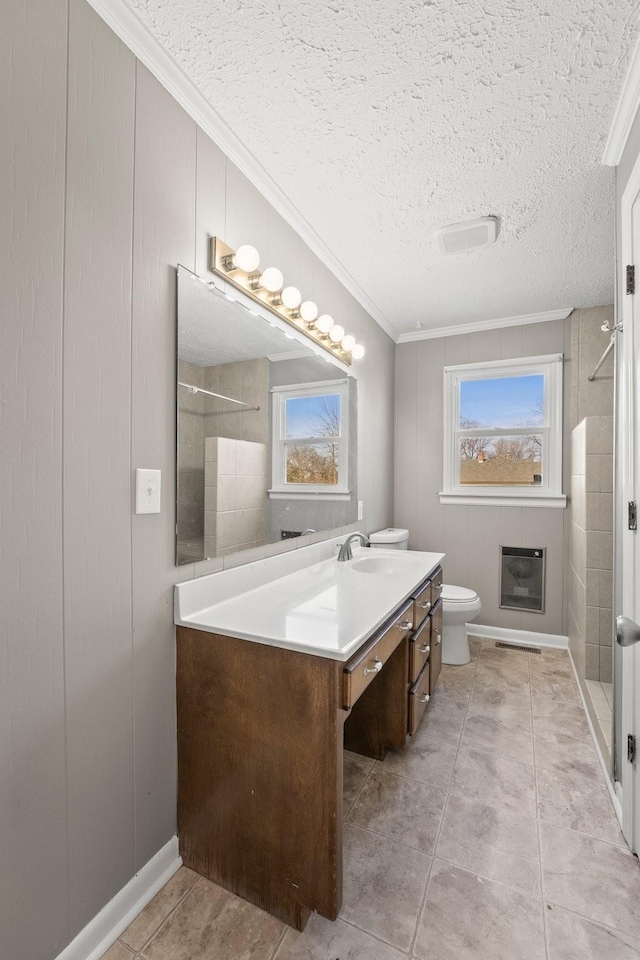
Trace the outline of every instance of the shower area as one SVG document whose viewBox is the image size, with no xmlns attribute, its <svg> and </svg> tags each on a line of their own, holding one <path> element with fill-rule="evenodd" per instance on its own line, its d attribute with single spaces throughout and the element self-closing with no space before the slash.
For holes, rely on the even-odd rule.
<svg viewBox="0 0 640 960">
<path fill-rule="evenodd" d="M 613 306 L 574 311 L 572 318 L 570 502 L 571 522 L 569 564 L 569 644 L 589 713 L 605 760 L 611 766 L 613 735 L 613 650 L 614 630 L 613 601 L 613 453 L 614 359 L 611 340 L 614 321 Z"/>
</svg>

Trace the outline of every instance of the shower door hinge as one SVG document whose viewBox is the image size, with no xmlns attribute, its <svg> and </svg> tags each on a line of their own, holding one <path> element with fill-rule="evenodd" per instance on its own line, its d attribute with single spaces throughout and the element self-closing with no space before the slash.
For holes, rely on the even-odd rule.
<svg viewBox="0 0 640 960">
<path fill-rule="evenodd" d="M 636 271 L 635 264 L 631 263 L 627 263 L 627 297 L 628 295 L 636 292 Z"/>
<path fill-rule="evenodd" d="M 628 529 L 631 531 L 636 531 L 638 527 L 637 520 L 637 505 L 636 501 L 628 501 Z"/>
<path fill-rule="evenodd" d="M 635 265 L 630 264 L 626 266 L 626 295 L 633 295 L 635 292 Z"/>
<path fill-rule="evenodd" d="M 635 765 L 636 759 L 636 739 L 635 735 L 628 735 L 627 742 L 627 754 L 628 762 Z"/>
</svg>

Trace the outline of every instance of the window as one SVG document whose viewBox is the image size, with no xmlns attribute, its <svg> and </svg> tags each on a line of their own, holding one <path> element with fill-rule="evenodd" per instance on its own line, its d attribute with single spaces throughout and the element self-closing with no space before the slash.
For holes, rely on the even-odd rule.
<svg viewBox="0 0 640 960">
<path fill-rule="evenodd" d="M 444 407 L 445 421 L 444 488 L 440 495 L 441 502 L 450 503 L 545 506 L 565 507 L 567 498 L 562 494 L 562 391 L 563 361 L 562 354 L 478 364 L 469 364 L 444 368 Z"/>
<path fill-rule="evenodd" d="M 272 487 L 269 493 L 272 498 L 325 499 L 349 499 L 348 476 L 348 392 L 346 379 L 273 388 L 272 429 L 273 440 Z"/>
</svg>

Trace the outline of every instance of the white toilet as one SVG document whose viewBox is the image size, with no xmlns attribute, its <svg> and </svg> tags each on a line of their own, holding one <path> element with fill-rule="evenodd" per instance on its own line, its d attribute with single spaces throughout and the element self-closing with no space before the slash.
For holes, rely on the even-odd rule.
<svg viewBox="0 0 640 960">
<path fill-rule="evenodd" d="M 441 595 L 442 599 L 443 613 L 442 662 L 451 665 L 461 665 L 470 662 L 471 658 L 467 633 L 467 624 L 472 621 L 479 615 L 481 608 L 481 601 L 476 592 L 467 588 L 444 583 Z"/>
<path fill-rule="evenodd" d="M 370 546 L 376 548 L 393 549 L 408 550 L 409 532 L 406 528 L 387 528 L 373 533 L 369 536 Z"/>
<path fill-rule="evenodd" d="M 444 583 L 441 595 L 443 615 L 442 662 L 447 664 L 458 665 L 469 663 L 471 658 L 466 629 L 466 625 L 477 617 L 481 609 L 481 602 L 474 590 Z M 409 532 L 406 528 L 387 528 L 371 534 L 369 538 L 371 547 L 378 548 L 408 550 Z"/>
</svg>

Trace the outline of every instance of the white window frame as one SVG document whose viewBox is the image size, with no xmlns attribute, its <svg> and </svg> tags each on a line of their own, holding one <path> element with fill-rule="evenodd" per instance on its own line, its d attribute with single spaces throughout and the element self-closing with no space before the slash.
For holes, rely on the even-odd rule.
<svg viewBox="0 0 640 960">
<path fill-rule="evenodd" d="M 548 355 L 444 367 L 444 455 L 443 488 L 440 494 L 440 503 L 447 504 L 512 506 L 566 507 L 566 498 L 562 490 L 563 418 L 563 354 Z M 534 431 L 543 435 L 543 479 L 541 484 L 530 487 L 496 485 L 492 486 L 459 484 L 459 439 L 465 436 L 478 436 L 525 435 L 532 432 L 532 427 L 459 429 L 459 409 L 460 383 L 464 381 L 543 374 L 545 423 Z"/>
<path fill-rule="evenodd" d="M 271 499 L 282 499 L 347 501 L 352 499 L 348 484 L 349 435 L 349 392 L 347 379 L 335 379 L 310 383 L 279 386 L 271 388 L 272 398 L 272 485 L 268 492 Z M 318 484 L 294 484 L 286 482 L 286 460 L 285 453 L 287 443 L 300 442 L 300 440 L 285 438 L 286 416 L 286 400 L 309 396 L 335 395 L 340 395 L 340 436 L 336 438 L 321 437 L 313 438 L 306 438 L 301 442 L 329 442 L 336 443 L 338 448 L 339 476 L 339 485 Z"/>
</svg>

